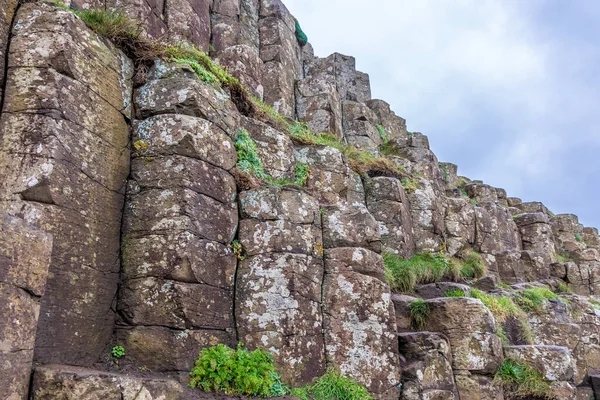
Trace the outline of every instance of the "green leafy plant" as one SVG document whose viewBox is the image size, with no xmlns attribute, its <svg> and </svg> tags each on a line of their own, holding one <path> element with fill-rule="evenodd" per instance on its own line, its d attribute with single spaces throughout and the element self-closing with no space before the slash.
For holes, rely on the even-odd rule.
<svg viewBox="0 0 600 400">
<path fill-rule="evenodd" d="M 477 206 L 479 203 L 477 200 L 473 199 L 471 199 L 471 203 L 475 206 Z"/>
<path fill-rule="evenodd" d="M 559 263 L 566 263 L 570 261 L 570 255 L 567 253 L 560 253 L 556 255 L 556 257 Z"/>
<path fill-rule="evenodd" d="M 296 19 L 295 24 L 295 33 L 298 43 L 301 47 L 305 46 L 308 42 L 308 40 L 307 36 L 303 31 L 298 21 Z"/>
<path fill-rule="evenodd" d="M 111 350 L 111 356 L 116 359 L 120 359 L 124 357 L 126 352 L 125 351 L 124 347 L 120 346 L 116 345 L 118 346 L 114 346 Z"/>
<path fill-rule="evenodd" d="M 241 170 L 252 174 L 261 179 L 267 179 L 268 175 L 264 172 L 262 162 L 259 157 L 256 144 L 252 139 L 247 131 L 243 129 L 239 129 L 235 139 L 234 144 L 238 157 L 237 167 Z"/>
<path fill-rule="evenodd" d="M 384 144 L 388 142 L 388 138 L 387 133 L 385 129 L 382 125 L 377 125 L 376 127 Z"/>
<path fill-rule="evenodd" d="M 497 368 L 494 379 L 496 383 L 500 384 L 506 389 L 523 398 L 547 398 L 551 392 L 551 387 L 549 383 L 540 372 L 521 362 L 508 358 Z"/>
<path fill-rule="evenodd" d="M 288 389 L 282 384 L 280 377 L 275 370 L 272 358 L 270 354 L 262 350 L 248 351 L 240 342 L 236 351 L 222 344 L 203 349 L 190 373 L 191 378 L 189 385 L 194 388 L 200 388 L 207 392 L 214 391 L 234 395 L 266 397 L 281 396 L 288 393 Z"/>
<path fill-rule="evenodd" d="M 331 367 L 324 375 L 317 380 L 314 384 L 300 388 L 291 389 L 291 395 L 299 398 L 303 400 L 373 400 L 373 396 L 368 392 L 366 388 L 350 378 L 344 377 Z"/>
<path fill-rule="evenodd" d="M 230 246 L 233 252 L 236 256 L 239 261 L 242 261 L 246 259 L 246 255 L 242 245 L 237 239 L 231 242 Z"/>
<path fill-rule="evenodd" d="M 295 184 L 299 186 L 305 186 L 308 180 L 309 175 L 310 173 L 310 169 L 309 165 L 302 163 L 297 163 L 295 166 Z"/>
<path fill-rule="evenodd" d="M 583 240 L 580 234 L 579 233 L 575 233 L 575 235 L 574 236 L 576 241 L 578 242 L 582 242 Z"/>
</svg>

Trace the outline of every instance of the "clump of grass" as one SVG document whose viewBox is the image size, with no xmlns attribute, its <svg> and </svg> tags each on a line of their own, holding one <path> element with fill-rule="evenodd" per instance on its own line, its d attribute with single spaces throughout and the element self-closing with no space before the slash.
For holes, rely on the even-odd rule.
<svg viewBox="0 0 600 400">
<path fill-rule="evenodd" d="M 401 179 L 401 183 L 403 187 L 406 191 L 410 193 L 415 191 L 415 190 L 419 189 L 419 186 L 417 181 L 411 178 L 406 177 Z"/>
<path fill-rule="evenodd" d="M 467 293 L 466 293 L 461 289 L 450 289 L 446 291 L 444 295 L 446 297 L 468 297 Z"/>
<path fill-rule="evenodd" d="M 484 263 L 481 255 L 474 251 L 470 251 L 467 255 L 465 259 L 462 264 L 461 272 L 461 276 L 468 278 L 481 278 L 487 274 L 487 268 Z"/>
<path fill-rule="evenodd" d="M 190 373 L 191 377 L 189 387 L 200 388 L 207 392 L 223 392 L 230 395 L 268 397 L 283 396 L 289 392 L 288 388 L 281 384 L 280 377 L 275 370 L 272 358 L 270 354 L 262 350 L 248 351 L 240 342 L 236 351 L 222 344 L 203 349 Z"/>
<path fill-rule="evenodd" d="M 368 392 L 366 388 L 350 378 L 344 377 L 335 370 L 331 368 L 313 384 L 300 388 L 291 389 L 291 395 L 304 400 L 373 400 L 373 396 Z"/>
<path fill-rule="evenodd" d="M 570 261 L 570 255 L 567 253 L 559 253 L 555 255 L 559 263 L 566 263 Z"/>
<path fill-rule="evenodd" d="M 409 293 L 414 291 L 414 286 L 417 284 L 437 282 L 442 279 L 449 270 L 450 266 L 446 258 L 442 255 L 427 253 L 418 254 L 409 260 L 403 259 L 392 253 L 387 253 L 383 255 L 385 268 L 385 273 L 387 281 L 393 291 Z"/>
<path fill-rule="evenodd" d="M 576 241 L 578 242 L 582 242 L 583 240 L 580 234 L 579 233 L 575 233 L 575 235 L 574 236 Z"/>
<path fill-rule="evenodd" d="M 379 133 L 382 140 L 383 144 L 385 144 L 388 142 L 388 138 L 387 133 L 385 129 L 382 125 L 377 125 L 376 127 Z"/>
<path fill-rule="evenodd" d="M 472 198 L 471 202 L 474 206 L 478 206 L 479 202 L 477 200 L 473 199 Z"/>
<path fill-rule="evenodd" d="M 503 282 L 498 282 L 497 286 L 500 288 L 505 289 L 511 289 L 513 288 L 509 285 Z"/>
<path fill-rule="evenodd" d="M 234 144 L 235 148 L 237 152 L 238 158 L 237 168 L 245 172 L 250 173 L 260 179 L 267 179 L 268 177 L 263 168 L 262 162 L 258 155 L 256 143 L 252 139 L 247 131 L 243 129 L 239 129 Z"/>
<path fill-rule="evenodd" d="M 523 398 L 548 398 L 551 392 L 551 388 L 550 384 L 539 371 L 535 370 L 529 366 L 513 359 L 507 358 L 497 369 L 494 379 L 497 383 L 501 385 L 506 389 Z"/>
<path fill-rule="evenodd" d="M 553 299 L 560 299 L 567 304 L 567 301 L 556 294 L 547 288 L 541 287 L 535 287 L 533 288 L 525 289 L 517 294 L 516 301 L 522 308 L 524 310 L 528 312 L 540 311 L 542 308 L 545 301 Z"/>
<path fill-rule="evenodd" d="M 492 312 L 498 322 L 503 323 L 510 316 L 520 316 L 523 312 L 517 304 L 508 296 L 493 296 L 477 289 L 472 289 L 470 293 L 470 297 L 478 299 Z"/>
<path fill-rule="evenodd" d="M 213 84 L 218 82 L 217 77 L 205 67 L 196 61 L 192 59 L 173 58 L 172 61 L 178 64 L 182 64 L 189 65 L 192 69 L 198 76 L 201 80 L 209 84 Z"/>
<path fill-rule="evenodd" d="M 372 174 L 392 176 L 400 178 L 407 173 L 402 169 L 398 167 L 389 159 L 375 156 L 369 152 L 360 150 L 353 146 L 342 142 L 332 134 L 326 133 L 314 134 L 304 123 L 297 123 L 289 126 L 290 136 L 296 141 L 302 144 L 311 145 L 322 145 L 335 148 L 340 151 L 348 163 L 352 170 L 364 176 Z"/>
<path fill-rule="evenodd" d="M 423 330 L 429 316 L 429 312 L 430 312 L 428 304 L 422 299 L 417 299 L 409 304 L 409 308 L 411 317 L 411 326 L 413 330 L 419 331 Z"/>
<path fill-rule="evenodd" d="M 560 293 L 571 293 L 572 291 L 568 284 L 564 282 L 559 282 L 558 286 L 557 287 L 557 292 Z"/>
<path fill-rule="evenodd" d="M 444 182 L 447 184 L 448 182 L 448 171 L 446 167 L 443 164 L 439 163 L 438 166 L 443 175 Z"/>
<path fill-rule="evenodd" d="M 590 299 L 590 301 L 594 309 L 599 310 L 600 310 L 600 301 L 594 300 L 595 299 Z"/>
</svg>

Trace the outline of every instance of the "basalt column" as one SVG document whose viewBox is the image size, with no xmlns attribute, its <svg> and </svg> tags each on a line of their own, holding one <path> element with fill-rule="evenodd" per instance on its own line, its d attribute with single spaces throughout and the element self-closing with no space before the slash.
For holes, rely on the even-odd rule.
<svg viewBox="0 0 600 400">
<path fill-rule="evenodd" d="M 128 188 L 123 230 L 123 255 L 122 284 L 117 308 L 122 319 L 117 328 L 117 342 L 127 348 L 130 361 L 156 371 L 168 372 L 189 371 L 201 348 L 221 343 L 233 346 L 235 341 L 233 317 L 233 289 L 236 259 L 229 247 L 237 227 L 238 219 L 235 180 L 228 171 L 236 165 L 237 157 L 229 132 L 219 127 L 228 125 L 217 114 L 207 115 L 208 109 L 226 110 L 232 106 L 224 92 L 199 80 L 184 68 L 159 63 L 152 73 L 150 81 L 136 92 L 137 119 L 134 124 L 132 171 Z M 171 113 L 170 106 L 189 115 Z M 185 108 L 177 106 L 177 101 L 188 104 Z"/>
<path fill-rule="evenodd" d="M 95 362 L 112 334 L 114 315 L 111 306 L 115 297 L 119 276 L 119 239 L 126 178 L 129 172 L 129 138 L 127 120 L 130 108 L 132 64 L 124 55 L 105 40 L 94 33 L 72 13 L 45 3 L 28 3 L 22 5 L 15 20 L 9 55 L 4 107 L 0 123 L 0 208 L 22 218 L 54 236 L 54 243 L 46 293 L 42 299 L 35 353 L 38 362 L 88 365 Z"/>
</svg>

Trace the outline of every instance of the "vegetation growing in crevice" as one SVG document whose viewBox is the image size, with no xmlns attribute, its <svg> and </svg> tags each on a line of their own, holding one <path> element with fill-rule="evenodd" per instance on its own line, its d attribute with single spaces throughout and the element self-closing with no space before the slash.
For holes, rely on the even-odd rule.
<svg viewBox="0 0 600 400">
<path fill-rule="evenodd" d="M 418 189 L 419 189 L 419 187 L 418 183 L 415 179 L 406 177 L 401 179 L 401 183 L 406 192 L 411 193 Z"/>
<path fill-rule="evenodd" d="M 117 345 L 118 346 L 114 346 L 111 350 L 111 356 L 116 359 L 120 359 L 124 357 L 126 353 L 124 347 Z"/>
<path fill-rule="evenodd" d="M 508 358 L 503 361 L 497 369 L 494 377 L 494 381 L 512 393 L 520 398 L 538 398 L 543 399 L 548 398 L 551 393 L 551 385 L 540 372 L 521 362 Z"/>
<path fill-rule="evenodd" d="M 464 278 L 482 277 L 486 270 L 482 263 L 477 265 L 479 255 L 472 251 L 465 261 L 454 258 L 450 260 L 441 253 L 424 253 L 418 254 L 409 259 L 404 259 L 392 253 L 387 253 L 383 254 L 386 279 L 392 290 L 397 292 L 408 293 L 413 292 L 416 284 L 424 284 L 438 282 L 444 279 L 454 281 Z"/>
<path fill-rule="evenodd" d="M 236 350 L 230 348 L 223 344 L 203 349 L 190 373 L 191 378 L 189 385 L 194 388 L 200 388 L 206 392 L 221 392 L 231 395 L 269 397 L 284 396 L 290 391 L 281 383 L 280 375 L 275 371 L 272 357 L 268 352 L 261 350 L 248 351 L 240 342 Z"/>
<path fill-rule="evenodd" d="M 583 240 L 580 234 L 579 233 L 575 233 L 575 235 L 574 236 L 576 241 L 578 242 L 582 242 Z"/>
<path fill-rule="evenodd" d="M 366 388 L 350 378 L 345 377 L 333 369 L 331 367 L 324 375 L 317 380 L 314 384 L 299 388 L 292 389 L 290 394 L 295 397 L 305 400 L 373 400 L 373 396 L 368 392 Z"/>
<path fill-rule="evenodd" d="M 468 294 L 468 297 L 479 299 L 490 311 L 494 316 L 499 326 L 513 325 L 516 331 L 514 334 L 515 340 L 527 344 L 533 344 L 533 335 L 526 314 L 520 306 L 510 297 L 505 295 L 497 296 L 491 295 L 476 289 L 472 289 Z M 509 341 L 503 328 L 502 327 L 499 336 L 504 344 L 508 344 Z"/>
<path fill-rule="evenodd" d="M 532 312 L 541 311 L 542 308 L 545 301 L 553 299 L 559 299 L 568 305 L 568 301 L 553 292 L 549 289 L 544 287 L 534 287 L 532 288 L 526 289 L 518 293 L 515 301 L 527 312 Z"/>
<path fill-rule="evenodd" d="M 571 261 L 570 256 L 568 253 L 559 253 L 557 254 L 556 255 L 557 261 L 560 263 L 566 263 L 570 261 Z"/>
<path fill-rule="evenodd" d="M 238 169 L 247 173 L 250 173 L 260 179 L 267 179 L 268 177 L 263 168 L 262 162 L 259 157 L 256 144 L 245 129 L 239 129 L 236 136 L 234 143 L 238 158 L 237 167 Z"/>
<path fill-rule="evenodd" d="M 304 123 L 295 123 L 288 128 L 291 136 L 296 142 L 307 145 L 322 145 L 335 148 L 341 152 L 351 169 L 362 175 L 385 175 L 400 178 L 407 175 L 403 169 L 396 166 L 391 160 L 381 157 L 377 157 L 366 151 L 360 150 L 353 146 L 342 142 L 334 135 L 327 133 L 314 134 Z"/>
<path fill-rule="evenodd" d="M 424 328 L 426 323 L 429 316 L 430 311 L 427 302 L 422 299 L 417 299 L 409 304 L 409 307 L 411 319 L 411 328 L 417 331 L 422 331 Z"/>
<path fill-rule="evenodd" d="M 448 182 L 448 171 L 446 167 L 443 164 L 439 163 L 438 166 L 443 175 L 444 182 L 447 184 Z"/>
<path fill-rule="evenodd" d="M 568 284 L 564 282 L 560 282 L 558 283 L 556 291 L 559 293 L 571 293 L 572 291 Z"/>
<path fill-rule="evenodd" d="M 230 247 L 232 250 L 234 254 L 239 261 L 242 261 L 246 259 L 246 254 L 243 248 L 243 245 L 236 239 L 231 242 Z"/>
<path fill-rule="evenodd" d="M 382 140 L 383 144 L 385 144 L 388 142 L 388 138 L 387 133 L 385 129 L 382 125 L 377 125 L 376 127 L 379 133 Z"/>
<path fill-rule="evenodd" d="M 468 297 L 468 293 L 465 292 L 461 289 L 450 289 L 446 291 L 444 295 L 446 297 Z"/>
</svg>

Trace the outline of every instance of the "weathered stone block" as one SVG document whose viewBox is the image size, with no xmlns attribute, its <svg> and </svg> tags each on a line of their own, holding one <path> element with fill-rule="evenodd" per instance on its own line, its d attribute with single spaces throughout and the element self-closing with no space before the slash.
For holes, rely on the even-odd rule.
<svg viewBox="0 0 600 400">
<path fill-rule="evenodd" d="M 413 227 L 410 212 L 410 205 L 403 187 L 398 179 L 385 177 L 377 177 L 368 181 L 367 185 L 368 189 L 366 198 L 369 211 L 373 216 L 377 220 L 383 248 L 405 258 L 411 258 L 414 252 L 415 246 L 413 236 Z"/>
<path fill-rule="evenodd" d="M 476 220 L 476 234 L 475 243 L 477 248 L 480 252 L 495 255 L 507 250 L 521 250 L 522 246 L 517 227 L 512 217 L 508 211 L 502 207 L 491 203 L 486 203 L 475 208 Z"/>
<path fill-rule="evenodd" d="M 201 349 L 213 346 L 222 343 L 233 347 L 234 338 L 231 332 L 215 330 L 176 330 L 163 327 L 148 327 L 141 326 L 137 327 L 118 329 L 116 335 L 117 342 L 127 350 L 127 362 L 139 367 L 144 367 L 156 372 L 190 371 Z"/>
<path fill-rule="evenodd" d="M 240 221 L 239 234 L 239 239 L 244 249 L 249 256 L 254 255 L 275 252 L 285 252 L 310 255 L 317 255 L 322 252 L 323 244 L 321 232 L 320 228 L 311 224 L 295 224 L 291 222 L 282 220 L 268 221 L 258 221 L 249 219 Z"/>
<path fill-rule="evenodd" d="M 303 191 L 290 189 L 284 189 L 277 187 L 262 187 L 257 189 L 246 191 L 240 193 L 240 209 L 242 217 L 260 220 L 286 220 L 296 224 L 313 224 L 320 225 L 320 211 L 319 206 L 315 199 Z"/>
<path fill-rule="evenodd" d="M 325 248 L 346 247 L 363 247 L 377 251 L 381 250 L 381 239 L 377 223 L 375 219 L 369 212 L 365 206 L 357 204 L 355 205 L 345 205 L 337 207 L 333 206 L 323 208 L 323 213 L 322 217 L 323 225 L 323 243 Z"/>
<path fill-rule="evenodd" d="M 226 132 L 230 136 L 238 130 L 240 117 L 239 113 L 227 94 L 222 90 L 197 79 L 191 79 L 175 77 L 151 81 L 134 91 L 134 97 L 137 118 L 142 119 L 161 114 L 182 114 L 205 119 L 213 123 Z"/>
<path fill-rule="evenodd" d="M 303 385 L 324 373 L 323 343 L 321 305 L 321 285 L 323 277 L 323 265 L 321 259 L 308 255 L 284 253 L 273 253 L 250 257 L 239 264 L 236 293 L 236 318 L 240 340 L 252 347 L 262 347 L 272 353 L 286 384 Z"/>
<path fill-rule="evenodd" d="M 451 363 L 452 357 L 448 340 L 443 335 L 427 332 L 419 332 L 417 333 L 406 333 L 398 335 L 399 345 L 399 351 L 401 355 L 400 366 L 402 373 L 403 386 L 400 400 L 407 400 L 442 399 L 453 400 L 458 398 Z"/>
<path fill-rule="evenodd" d="M 257 47 L 252 47 L 245 44 L 241 44 L 228 47 L 219 53 L 218 57 L 218 61 L 221 66 L 227 68 L 228 72 L 240 80 L 250 91 L 253 95 L 262 100 L 264 96 L 264 87 L 262 83 L 263 79 L 264 67 L 263 62 L 260 58 Z"/>
<path fill-rule="evenodd" d="M 378 116 L 378 124 L 382 126 L 385 130 L 389 140 L 399 137 L 407 137 L 406 120 L 396 115 L 391 109 L 389 104 L 382 100 L 369 100 L 365 102 L 369 108 Z"/>
<path fill-rule="evenodd" d="M 142 121 L 135 121 L 133 143 L 137 156 L 178 155 L 201 160 L 220 168 L 228 170 L 234 167 L 237 161 L 237 155 L 232 141 L 220 127 L 204 119 L 183 115 L 167 114 L 152 117 Z"/>
<path fill-rule="evenodd" d="M 472 374 L 465 371 L 460 371 L 455 377 L 456 384 L 461 400 L 505 400 L 504 393 L 502 388 L 494 384 L 492 377 L 480 375 Z"/>
<path fill-rule="evenodd" d="M 496 323 L 492 314 L 478 299 L 464 298 L 443 298 L 426 300 L 430 310 L 425 327 L 428 331 L 444 333 L 450 341 L 452 352 L 452 365 L 454 370 L 467 370 L 482 373 L 493 373 L 502 361 L 502 345 L 499 338 L 495 335 L 496 329 Z"/>
<path fill-rule="evenodd" d="M 121 289 L 118 308 L 125 317 L 128 323 L 135 325 L 147 325 L 164 326 L 179 329 L 193 328 L 226 330 L 233 327 L 232 306 L 232 295 L 230 291 L 203 284 L 191 284 L 155 278 L 143 278 L 127 281 Z"/>
<path fill-rule="evenodd" d="M 541 345 L 531 346 L 504 346 L 504 356 L 525 363 L 541 373 L 547 381 L 572 381 L 574 373 L 574 361 L 568 348 L 557 346 L 539 346 Z"/>
<path fill-rule="evenodd" d="M 327 361 L 335 366 L 345 375 L 353 378 L 376 393 L 383 393 L 399 383 L 399 371 L 397 355 L 397 340 L 393 305 L 388 285 L 378 279 L 355 272 L 329 273 L 329 267 L 326 261 L 326 272 L 323 291 L 324 307 L 325 348 Z"/>
<path fill-rule="evenodd" d="M 163 235 L 148 235 L 141 237 L 125 236 L 123 240 L 123 251 L 122 272 L 125 279 L 134 279 L 148 277 L 154 277 L 192 283 L 203 283 L 225 289 L 230 289 L 233 285 L 237 258 L 226 245 L 201 238 L 188 231 L 179 233 L 167 233 Z"/>
<path fill-rule="evenodd" d="M 210 27 L 210 7 L 213 1 L 211 0 L 168 0 L 166 8 L 166 22 L 168 27 L 169 39 L 174 42 L 188 42 L 194 45 L 199 49 L 208 53 L 211 34 Z"/>
</svg>

